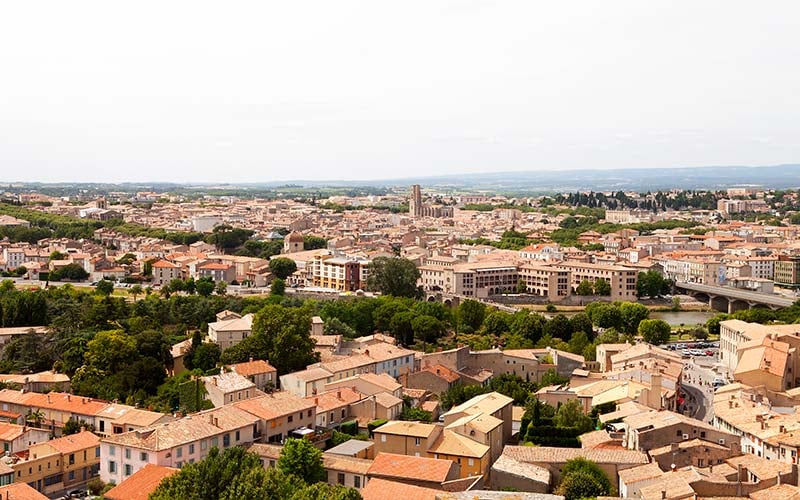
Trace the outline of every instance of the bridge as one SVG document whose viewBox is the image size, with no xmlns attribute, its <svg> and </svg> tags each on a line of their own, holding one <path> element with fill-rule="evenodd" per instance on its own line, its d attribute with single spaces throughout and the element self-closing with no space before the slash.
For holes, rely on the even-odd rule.
<svg viewBox="0 0 800 500">
<path fill-rule="evenodd" d="M 676 282 L 675 287 L 698 300 L 707 301 L 711 309 L 723 312 L 732 313 L 739 310 L 759 307 L 773 309 L 789 307 L 796 301 L 792 299 L 778 295 L 761 293 L 730 287 L 684 282 Z"/>
</svg>

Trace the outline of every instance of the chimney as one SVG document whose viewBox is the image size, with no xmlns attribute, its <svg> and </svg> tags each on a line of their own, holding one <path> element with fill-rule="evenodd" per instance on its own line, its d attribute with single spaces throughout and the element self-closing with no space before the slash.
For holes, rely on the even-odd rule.
<svg viewBox="0 0 800 500">
<path fill-rule="evenodd" d="M 785 433 L 786 431 L 786 429 L 784 425 L 780 425 L 779 428 L 779 432 L 781 433 Z"/>
<path fill-rule="evenodd" d="M 766 427 L 766 422 L 765 424 L 764 420 L 760 420 L 760 426 L 761 430 L 764 430 Z"/>
<path fill-rule="evenodd" d="M 249 362 L 251 362 L 251 364 L 254 360 L 254 359 L 251 355 L 249 358 Z"/>
<path fill-rule="evenodd" d="M 71 400 L 71 395 L 69 394 L 67 394 L 67 401 L 70 402 Z"/>
<path fill-rule="evenodd" d="M 337 399 L 341 399 L 341 390 L 337 390 L 336 397 L 337 395 Z"/>
<path fill-rule="evenodd" d="M 212 382 L 214 386 L 217 386 L 217 377 L 215 376 L 213 377 L 212 378 Z"/>
<path fill-rule="evenodd" d="M 666 500 L 666 496 L 667 494 L 666 490 L 662 490 L 661 493 L 661 498 L 662 500 Z"/>
<path fill-rule="evenodd" d="M 677 467 L 676 464 L 672 463 L 670 466 L 671 472 L 675 472 L 677 471 Z"/>
<path fill-rule="evenodd" d="M 50 403 L 51 403 L 51 397 L 49 393 L 47 395 L 47 402 Z"/>
<path fill-rule="evenodd" d="M 315 406 L 318 406 L 319 405 L 319 401 L 317 396 L 316 398 L 315 396 L 314 401 Z"/>
<path fill-rule="evenodd" d="M 364 353 L 367 357 L 368 355 L 369 357 L 370 353 L 369 349 L 365 349 Z"/>
</svg>

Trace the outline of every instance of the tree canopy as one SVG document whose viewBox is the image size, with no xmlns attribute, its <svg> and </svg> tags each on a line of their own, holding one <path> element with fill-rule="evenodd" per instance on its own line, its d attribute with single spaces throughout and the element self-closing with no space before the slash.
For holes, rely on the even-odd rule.
<svg viewBox="0 0 800 500">
<path fill-rule="evenodd" d="M 378 257 L 371 262 L 367 286 L 370 290 L 379 292 L 385 295 L 390 295 L 400 297 L 417 297 L 419 294 L 417 283 L 420 275 L 419 271 L 414 263 L 408 259 L 396 257 Z"/>
</svg>

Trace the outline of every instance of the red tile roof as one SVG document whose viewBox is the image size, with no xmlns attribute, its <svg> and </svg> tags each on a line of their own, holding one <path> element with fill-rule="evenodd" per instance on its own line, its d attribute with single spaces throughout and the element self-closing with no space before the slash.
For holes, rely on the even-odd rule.
<svg viewBox="0 0 800 500">
<path fill-rule="evenodd" d="M 378 453 L 368 471 L 368 475 L 373 476 L 396 477 L 420 481 L 441 483 L 447 480 L 451 470 L 455 465 L 454 461 L 387 453 Z"/>
<path fill-rule="evenodd" d="M 391 499 L 414 500 L 435 500 L 437 494 L 442 494 L 444 491 L 428 488 L 426 488 L 375 478 L 369 481 L 366 486 L 361 492 L 363 500 L 384 500 Z"/>
<path fill-rule="evenodd" d="M 179 469 L 150 464 L 146 464 L 144 467 L 116 486 L 104 494 L 104 498 L 111 500 L 147 500 L 149 496 L 158 486 L 164 479 L 178 472 Z"/>
</svg>

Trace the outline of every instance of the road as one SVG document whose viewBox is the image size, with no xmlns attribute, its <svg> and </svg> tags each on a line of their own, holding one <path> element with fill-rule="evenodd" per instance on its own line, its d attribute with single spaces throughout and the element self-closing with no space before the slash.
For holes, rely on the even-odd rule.
<svg viewBox="0 0 800 500">
<path fill-rule="evenodd" d="M 711 384 L 717 376 L 710 368 L 717 360 L 716 356 L 705 356 L 703 357 L 692 357 L 686 360 L 684 368 L 684 378 L 682 386 L 685 397 L 685 408 L 688 416 L 708 422 L 713 421 L 713 402 L 714 390 Z"/>
</svg>

